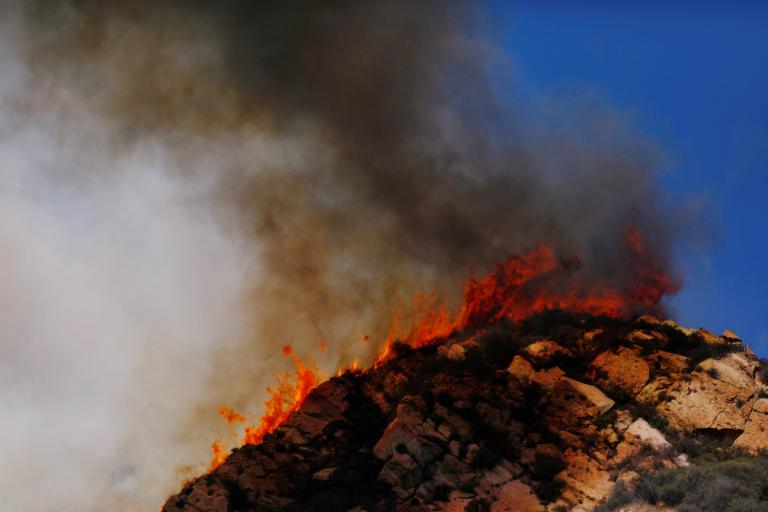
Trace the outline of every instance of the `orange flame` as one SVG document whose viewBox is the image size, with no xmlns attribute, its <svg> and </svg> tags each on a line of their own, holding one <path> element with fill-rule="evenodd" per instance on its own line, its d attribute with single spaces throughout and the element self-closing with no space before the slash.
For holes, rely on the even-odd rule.
<svg viewBox="0 0 768 512">
<path fill-rule="evenodd" d="M 222 447 L 219 442 L 214 442 L 211 447 L 213 454 L 213 458 L 211 463 L 208 469 L 209 472 L 214 470 L 222 464 L 224 463 L 228 456 L 228 454 Z"/>
<path fill-rule="evenodd" d="M 477 327 L 503 319 L 518 322 L 536 313 L 558 309 L 573 313 L 622 318 L 637 312 L 654 310 L 665 295 L 675 293 L 680 286 L 665 274 L 663 264 L 647 251 L 643 237 L 636 227 L 630 226 L 627 230 L 622 250 L 629 264 L 629 283 L 622 286 L 606 282 L 584 282 L 577 272 L 581 265 L 577 257 L 559 258 L 551 247 L 544 245 L 499 264 L 483 279 L 471 278 L 465 286 L 463 306 L 455 313 L 439 303 L 437 295 L 416 295 L 408 319 L 415 319 L 404 333 L 400 330 L 404 319 L 402 310 L 395 312 L 389 334 L 374 363 L 379 365 L 391 356 L 394 340 L 401 340 L 415 347 L 423 346 L 467 327 Z M 277 385 L 266 389 L 271 395 L 265 403 L 265 413 L 258 424 L 245 427 L 243 444 L 259 444 L 267 434 L 274 431 L 299 407 L 320 379 L 316 363 L 307 365 L 295 355 L 290 344 L 281 349 L 284 356 L 290 358 L 295 367 L 295 375 L 287 373 L 277 377 Z M 214 443 L 211 470 L 221 464 L 227 456 L 218 443 Z M 218 411 L 230 424 L 245 421 L 245 417 L 223 407 Z M 360 368 L 356 359 L 350 366 L 339 368 L 337 375 Z M 326 350 L 326 342 L 321 340 L 318 348 L 321 353 Z"/>
<path fill-rule="evenodd" d="M 564 259 L 558 258 L 552 248 L 546 245 L 541 245 L 528 252 L 497 265 L 494 270 L 482 279 L 470 279 L 465 288 L 463 305 L 455 315 L 439 304 L 435 296 L 416 296 L 412 313 L 416 320 L 404 334 L 400 329 L 402 314 L 397 311 L 393 319 L 391 332 L 377 358 L 375 364 L 379 364 L 391 356 L 391 343 L 399 339 L 415 347 L 423 346 L 463 328 L 480 326 L 503 319 L 518 322 L 534 314 L 549 310 L 561 309 L 572 313 L 623 318 L 639 311 L 647 311 L 657 307 L 664 295 L 675 293 L 680 286 L 665 274 L 661 262 L 647 252 L 642 235 L 636 227 L 630 225 L 626 234 L 623 250 L 630 264 L 630 278 L 628 286 L 620 287 L 606 282 L 584 283 L 576 273 L 581 264 L 577 258 Z"/>
<path fill-rule="evenodd" d="M 270 396 L 265 403 L 265 413 L 258 426 L 246 426 L 243 440 L 243 444 L 258 444 L 263 440 L 264 436 L 276 430 L 294 411 L 298 409 L 311 390 L 320 382 L 319 372 L 315 363 L 308 367 L 303 361 L 293 354 L 293 348 L 287 344 L 283 349 L 283 353 L 286 357 L 290 357 L 295 367 L 295 377 L 287 373 L 277 377 L 277 386 L 266 388 Z"/>
<path fill-rule="evenodd" d="M 236 423 L 241 423 L 246 421 L 245 417 L 231 409 L 224 406 L 218 408 L 218 413 L 226 420 L 229 425 L 232 425 Z"/>
</svg>

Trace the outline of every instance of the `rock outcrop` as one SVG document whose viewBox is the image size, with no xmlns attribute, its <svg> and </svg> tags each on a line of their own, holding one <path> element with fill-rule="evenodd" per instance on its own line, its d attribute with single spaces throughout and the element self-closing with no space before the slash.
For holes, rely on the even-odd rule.
<svg viewBox="0 0 768 512">
<path fill-rule="evenodd" d="M 419 350 L 397 344 L 389 361 L 366 371 L 349 371 L 318 386 L 289 420 L 258 445 L 236 449 L 221 467 L 192 482 L 166 503 L 163 512 L 331 511 L 530 511 L 592 510 L 609 495 L 617 480 L 631 482 L 639 472 L 688 465 L 687 445 L 711 439 L 752 452 L 768 447 L 768 400 L 758 361 L 731 331 L 720 336 L 692 330 L 646 316 L 631 322 L 551 313 L 514 325 L 502 323 L 470 333 L 461 333 Z"/>
</svg>

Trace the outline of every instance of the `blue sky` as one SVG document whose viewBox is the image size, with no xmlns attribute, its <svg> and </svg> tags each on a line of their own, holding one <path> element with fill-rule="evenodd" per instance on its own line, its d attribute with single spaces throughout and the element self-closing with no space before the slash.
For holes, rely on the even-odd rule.
<svg viewBox="0 0 768 512">
<path fill-rule="evenodd" d="M 737 2 L 708 3 L 678 2 L 671 5 L 660 2 L 516 2 L 491 0 L 491 12 L 498 25 L 503 44 L 524 84 L 543 94 L 565 95 L 589 93 L 605 104 L 622 111 L 635 129 L 661 146 L 664 156 L 660 183 L 672 201 L 694 201 L 704 208 L 706 222 L 715 235 L 709 244 L 679 253 L 685 284 L 682 292 L 670 302 L 672 311 L 681 324 L 720 332 L 730 327 L 761 356 L 768 356 L 768 121 L 768 4 Z"/>
</svg>

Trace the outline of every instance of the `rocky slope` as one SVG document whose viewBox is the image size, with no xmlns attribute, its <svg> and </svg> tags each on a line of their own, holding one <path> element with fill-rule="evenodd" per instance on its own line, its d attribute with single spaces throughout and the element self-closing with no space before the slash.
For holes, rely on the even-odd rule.
<svg viewBox="0 0 768 512">
<path fill-rule="evenodd" d="M 732 332 L 717 336 L 704 330 L 691 330 L 647 316 L 628 321 L 572 316 L 555 312 L 534 316 L 517 326 L 503 322 L 486 329 L 459 333 L 420 350 L 397 344 L 390 360 L 370 370 L 345 373 L 318 386 L 290 419 L 259 445 L 237 448 L 222 466 L 189 484 L 163 506 L 164 512 L 320 511 L 529 511 L 592 510 L 607 499 L 616 486 L 630 488 L 640 475 L 694 464 L 702 446 L 755 452 L 768 445 L 768 400 L 759 362 Z M 624 506 L 621 510 L 648 510 L 648 505 L 637 503 Z"/>
</svg>

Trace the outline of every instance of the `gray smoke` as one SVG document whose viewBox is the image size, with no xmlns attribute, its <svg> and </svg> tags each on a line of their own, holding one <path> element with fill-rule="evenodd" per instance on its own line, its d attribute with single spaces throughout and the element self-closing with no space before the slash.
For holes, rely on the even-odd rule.
<svg viewBox="0 0 768 512">
<path fill-rule="evenodd" d="M 311 0 L 289 2 L 160 0 L 156 1 L 3 1 L 0 145 L 3 262 L 8 274 L 0 280 L 2 375 L 3 435 L 13 447 L 0 462 L 0 496 L 15 510 L 97 510 L 106 506 L 154 510 L 181 479 L 204 468 L 209 442 L 230 434 L 214 411 L 226 404 L 257 418 L 273 367 L 285 368 L 277 347 L 292 342 L 301 357 L 316 358 L 327 373 L 356 357 L 370 358 L 388 330 L 393 309 L 408 304 L 416 291 L 437 292 L 455 304 L 465 277 L 542 242 L 583 256 L 585 275 L 623 284 L 629 270 L 616 252 L 628 221 L 638 225 L 659 260 L 669 261 L 670 224 L 652 173 L 658 157 L 653 147 L 634 135 L 611 110 L 552 102 L 534 108 L 518 99 L 517 87 L 500 53 L 483 34 L 490 33 L 480 5 L 475 2 Z M 331 348 L 316 352 L 321 339 Z"/>
</svg>

